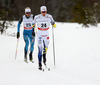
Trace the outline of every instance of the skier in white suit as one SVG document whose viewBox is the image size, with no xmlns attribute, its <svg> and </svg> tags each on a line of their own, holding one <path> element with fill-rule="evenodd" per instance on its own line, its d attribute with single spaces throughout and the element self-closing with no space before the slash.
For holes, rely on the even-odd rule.
<svg viewBox="0 0 100 85">
<path fill-rule="evenodd" d="M 46 6 L 41 6 L 40 9 L 41 14 L 39 14 L 34 17 L 35 23 L 37 23 L 37 34 L 38 48 L 38 56 L 39 66 L 39 70 L 42 70 L 42 61 L 41 63 L 42 59 L 42 55 L 43 57 L 43 62 L 45 66 L 46 64 L 46 55 L 48 47 L 49 41 L 49 32 L 50 22 L 56 29 L 56 25 L 55 22 L 53 18 L 50 14 L 47 14 L 47 10 Z"/>
</svg>

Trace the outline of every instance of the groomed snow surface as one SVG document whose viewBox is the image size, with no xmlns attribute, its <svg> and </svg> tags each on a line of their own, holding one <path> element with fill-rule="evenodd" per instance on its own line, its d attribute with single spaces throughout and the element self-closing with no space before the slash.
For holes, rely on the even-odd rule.
<svg viewBox="0 0 100 85">
<path fill-rule="evenodd" d="M 96 27 L 82 28 L 82 26 L 76 23 L 60 23 L 56 22 L 57 26 L 58 27 L 54 29 L 55 47 L 55 55 L 56 65 L 54 66 L 53 50 L 52 31 L 52 26 L 50 29 L 50 41 L 48 50 L 47 55 L 47 66 L 50 67 L 50 71 L 45 70 L 44 72 L 39 70 L 38 69 L 38 56 L 37 39 L 35 40 L 34 53 L 33 52 L 34 59 L 34 63 L 31 63 L 28 59 L 28 63 L 25 63 L 24 60 L 24 46 L 25 44 L 23 38 L 23 28 L 21 25 L 21 34 L 18 45 L 18 48 L 16 60 L 15 61 L 15 56 L 17 41 L 16 37 L 10 36 L 4 35 L 6 34 L 1 35 L 0 36 L 0 85 L 100 85 L 100 24 L 98 24 L 98 27 Z M 15 22 L 15 27 L 7 29 L 6 33 L 7 35 L 7 32 L 13 34 L 17 32 L 17 23 L 19 22 Z M 28 53 L 30 52 L 29 50 Z"/>
</svg>

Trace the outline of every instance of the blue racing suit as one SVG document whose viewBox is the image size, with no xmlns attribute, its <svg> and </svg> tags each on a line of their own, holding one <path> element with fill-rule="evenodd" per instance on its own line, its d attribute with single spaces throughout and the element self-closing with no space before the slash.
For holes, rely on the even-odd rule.
<svg viewBox="0 0 100 85">
<path fill-rule="evenodd" d="M 32 36 L 32 32 L 36 33 L 34 31 L 34 27 L 33 29 L 32 25 L 35 24 L 33 19 L 34 17 L 31 13 L 30 17 L 26 17 L 26 15 L 23 15 L 20 19 L 18 23 L 17 32 L 21 33 L 20 32 L 20 26 L 23 21 L 24 30 L 23 31 L 23 36 L 25 43 L 25 48 L 24 49 L 26 53 L 28 51 L 29 41 L 30 43 L 30 52 L 33 52 L 34 48 L 35 37 Z"/>
</svg>

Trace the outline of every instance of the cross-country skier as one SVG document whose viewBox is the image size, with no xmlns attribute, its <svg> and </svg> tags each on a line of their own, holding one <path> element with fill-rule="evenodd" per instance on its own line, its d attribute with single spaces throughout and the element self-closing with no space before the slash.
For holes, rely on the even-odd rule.
<svg viewBox="0 0 100 85">
<path fill-rule="evenodd" d="M 56 25 L 55 22 L 53 18 L 50 14 L 47 14 L 47 10 L 46 6 L 41 6 L 40 9 L 41 14 L 37 15 L 34 17 L 35 23 L 37 23 L 37 34 L 38 48 L 38 55 L 39 65 L 39 69 L 42 70 L 42 61 L 41 63 L 42 59 L 42 55 L 43 57 L 43 62 L 45 66 L 46 64 L 46 55 L 48 47 L 49 41 L 49 32 L 50 22 L 56 29 Z"/>
<path fill-rule="evenodd" d="M 33 57 L 32 57 L 32 54 L 34 49 L 34 42 L 35 42 L 35 31 L 34 31 L 34 27 L 35 25 L 34 25 L 35 23 L 34 23 L 34 17 L 33 14 L 31 14 L 31 9 L 28 7 L 25 8 L 25 15 L 22 16 L 20 19 L 18 23 L 18 28 L 17 28 L 17 40 L 20 37 L 20 26 L 23 21 L 23 27 L 24 27 L 23 36 L 24 37 L 24 41 L 25 41 L 25 48 L 24 48 L 24 61 L 27 62 L 27 52 L 28 52 L 28 46 L 29 46 L 29 43 L 30 43 L 30 54 L 29 54 L 29 60 L 33 62 Z M 30 42 L 29 42 L 30 41 Z"/>
</svg>

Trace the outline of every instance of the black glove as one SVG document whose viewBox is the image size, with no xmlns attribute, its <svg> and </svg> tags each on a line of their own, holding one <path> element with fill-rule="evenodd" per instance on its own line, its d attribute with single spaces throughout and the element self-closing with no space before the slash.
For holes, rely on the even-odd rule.
<svg viewBox="0 0 100 85">
<path fill-rule="evenodd" d="M 35 32 L 32 32 L 32 36 L 35 37 Z"/>
<path fill-rule="evenodd" d="M 17 40 L 20 36 L 20 33 L 18 31 L 17 34 Z"/>
</svg>

